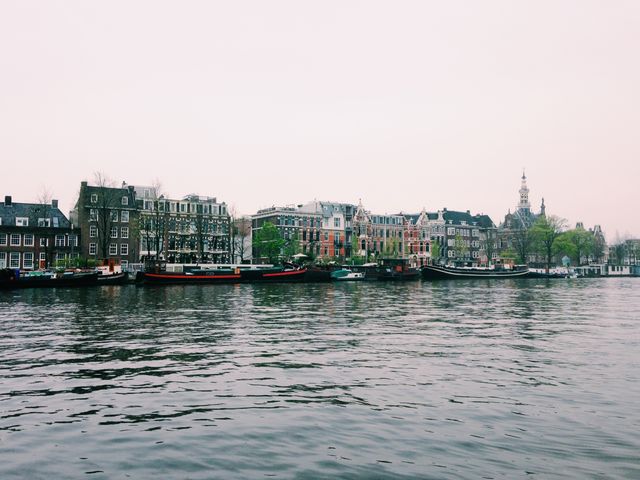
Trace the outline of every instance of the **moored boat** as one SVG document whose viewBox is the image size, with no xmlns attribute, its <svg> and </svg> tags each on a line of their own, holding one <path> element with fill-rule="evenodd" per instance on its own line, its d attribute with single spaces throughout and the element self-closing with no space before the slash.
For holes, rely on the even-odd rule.
<svg viewBox="0 0 640 480">
<path fill-rule="evenodd" d="M 127 272 L 118 272 L 120 273 L 108 274 L 104 274 L 98 275 L 97 280 L 98 285 L 106 286 L 107 285 L 122 285 L 128 283 L 129 279 Z"/>
<path fill-rule="evenodd" d="M 331 272 L 331 279 L 337 281 L 359 281 L 364 280 L 365 274 L 361 272 L 355 272 L 350 269 L 344 268 Z"/>
<path fill-rule="evenodd" d="M 31 272 L 22 275 L 17 271 L 9 269 L 3 269 L 0 274 L 0 289 L 31 288 L 54 288 L 88 286 L 92 286 L 97 284 L 98 272 Z"/>
<path fill-rule="evenodd" d="M 493 279 L 508 278 L 523 278 L 528 276 L 530 270 L 525 266 L 518 266 L 511 268 L 479 267 L 457 267 L 441 265 L 426 265 L 422 267 L 422 278 L 426 280 L 449 279 L 458 279 L 481 278 Z"/>
</svg>

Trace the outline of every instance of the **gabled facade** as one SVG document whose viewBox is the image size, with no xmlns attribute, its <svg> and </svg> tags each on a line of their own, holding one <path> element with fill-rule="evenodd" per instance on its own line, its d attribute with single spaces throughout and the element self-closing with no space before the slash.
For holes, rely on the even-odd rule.
<svg viewBox="0 0 640 480">
<path fill-rule="evenodd" d="M 117 187 L 90 185 L 84 180 L 80 188 L 80 193 L 72 217 L 83 233 L 81 237 L 80 247 L 81 257 L 100 262 L 112 262 L 119 263 L 126 268 L 128 264 L 138 262 L 139 257 L 138 212 L 134 188 L 123 183 L 121 187 Z"/>
<path fill-rule="evenodd" d="M 0 203 L 0 268 L 6 268 L 30 270 L 74 263 L 79 255 L 78 245 L 79 229 L 74 227 L 63 213 L 59 210 L 57 200 L 53 200 L 49 203 L 15 203 L 11 196 L 6 196 L 4 202 Z"/>
</svg>

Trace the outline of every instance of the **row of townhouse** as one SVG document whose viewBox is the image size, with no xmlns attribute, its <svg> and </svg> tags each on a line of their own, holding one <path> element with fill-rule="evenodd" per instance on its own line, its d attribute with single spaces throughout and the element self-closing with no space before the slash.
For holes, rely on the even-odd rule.
<svg viewBox="0 0 640 480">
<path fill-rule="evenodd" d="M 40 268 L 47 268 L 54 265 L 67 263 L 79 257 L 78 239 L 79 233 L 59 209 L 57 200 L 45 201 L 38 203 L 15 203 L 11 196 L 5 196 L 4 201 L 0 203 L 0 268 L 7 268 L 29 270 Z"/>
<path fill-rule="evenodd" d="M 382 257 L 400 257 L 410 259 L 413 264 L 419 265 L 431 262 L 435 257 L 473 264 L 486 263 L 489 258 L 496 259 L 495 249 L 488 246 L 487 238 L 493 239 L 495 226 L 489 216 L 483 215 L 472 215 L 469 211 L 461 212 L 444 209 L 434 213 L 423 211 L 418 214 L 374 214 L 364 208 L 361 202 L 357 205 L 346 203 L 313 201 L 299 206 L 273 207 L 260 210 L 252 217 L 252 230 L 254 237 L 267 222 L 275 225 L 285 242 L 285 246 L 291 242 L 297 242 L 299 251 L 310 256 L 328 259 L 347 259 L 357 257 L 371 260 Z M 436 253 L 431 248 L 438 248 Z"/>
<path fill-rule="evenodd" d="M 226 204 L 213 198 L 191 194 L 179 199 L 166 198 L 156 187 L 124 185 L 117 187 L 91 185 L 82 181 L 78 201 L 71 216 L 83 233 L 81 240 L 81 252 L 85 258 L 117 262 L 126 267 L 130 263 L 152 259 L 165 261 L 169 263 L 225 263 L 231 261 L 230 238 L 230 217 Z"/>
</svg>

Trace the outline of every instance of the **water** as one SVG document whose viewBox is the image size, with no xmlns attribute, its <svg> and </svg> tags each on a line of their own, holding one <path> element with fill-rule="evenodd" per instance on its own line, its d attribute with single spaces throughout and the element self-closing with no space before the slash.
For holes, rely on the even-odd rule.
<svg viewBox="0 0 640 480">
<path fill-rule="evenodd" d="M 136 286 L 0 292 L 0 479 L 243 478 L 346 479 L 640 478 L 640 279 L 612 279 L 472 281 L 394 284 L 359 283 L 341 284 L 193 286 L 142 288 Z"/>
</svg>

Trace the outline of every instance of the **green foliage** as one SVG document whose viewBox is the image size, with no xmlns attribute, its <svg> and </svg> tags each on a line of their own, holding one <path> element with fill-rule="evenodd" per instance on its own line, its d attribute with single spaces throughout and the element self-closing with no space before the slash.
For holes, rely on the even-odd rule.
<svg viewBox="0 0 640 480">
<path fill-rule="evenodd" d="M 467 242 L 460 234 L 456 234 L 454 242 L 454 247 L 457 259 L 463 260 L 468 257 L 469 249 Z"/>
<path fill-rule="evenodd" d="M 253 243 L 258 257 L 264 257 L 268 259 L 269 263 L 276 263 L 280 255 L 285 242 L 281 236 L 276 226 L 270 222 L 265 222 L 261 229 L 257 230 L 253 240 Z"/>
<path fill-rule="evenodd" d="M 561 235 L 565 225 L 565 220 L 554 216 L 540 216 L 531 228 L 530 231 L 534 247 L 538 253 L 545 258 L 547 270 L 548 271 L 551 266 L 554 256 L 557 252 L 556 242 L 559 236 Z"/>
<path fill-rule="evenodd" d="M 299 233 L 296 231 L 292 237 L 288 240 L 284 240 L 284 254 L 285 258 L 291 259 L 294 255 L 299 254 L 301 250 L 300 246 Z"/>
<path fill-rule="evenodd" d="M 595 244 L 595 239 L 591 233 L 581 228 L 567 231 L 558 236 L 554 245 L 554 249 L 555 253 L 568 256 L 575 261 L 575 265 L 580 265 L 582 257 L 593 255 Z"/>
<path fill-rule="evenodd" d="M 430 249 L 430 253 L 431 259 L 433 263 L 437 263 L 441 258 L 441 252 L 442 246 L 438 240 L 433 240 L 435 241 L 431 242 Z"/>
<path fill-rule="evenodd" d="M 500 253 L 500 257 L 503 259 L 508 260 L 514 260 L 517 258 L 519 258 L 519 254 L 512 248 L 506 248 Z"/>
</svg>

